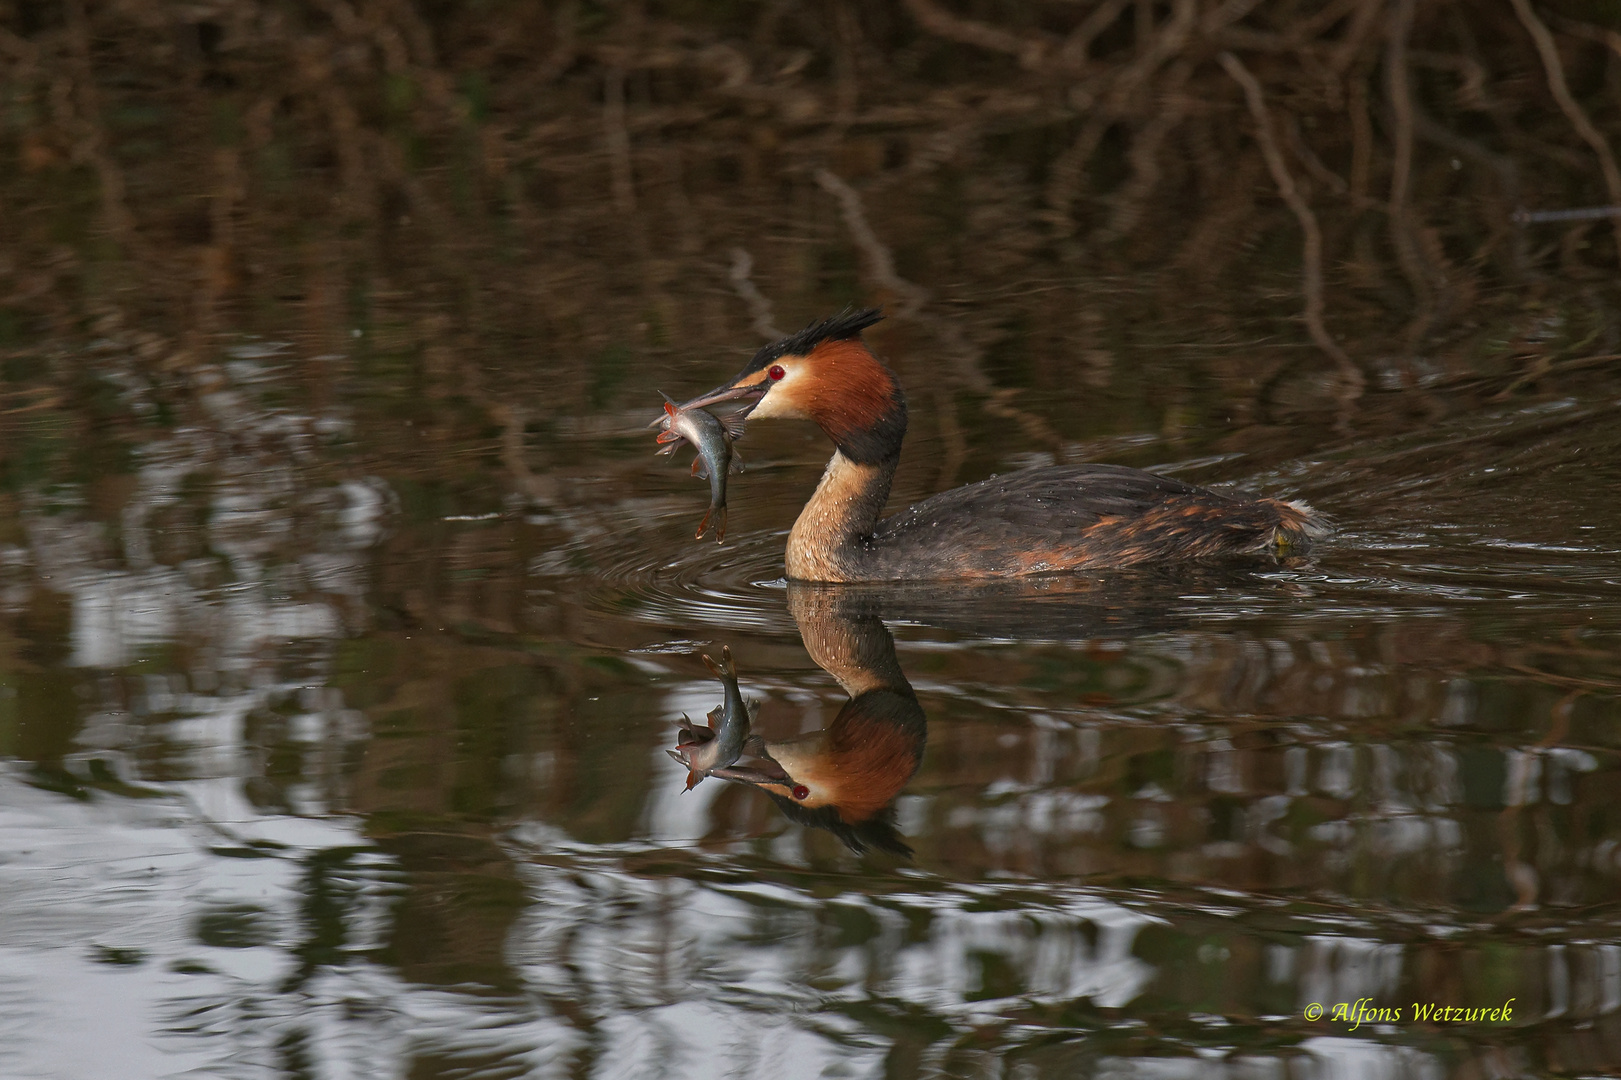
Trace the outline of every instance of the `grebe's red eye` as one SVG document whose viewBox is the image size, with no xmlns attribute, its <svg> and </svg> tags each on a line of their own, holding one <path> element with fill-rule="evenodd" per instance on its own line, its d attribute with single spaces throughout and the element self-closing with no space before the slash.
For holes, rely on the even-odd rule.
<svg viewBox="0 0 1621 1080">
<path fill-rule="evenodd" d="M 792 789 L 792 795 L 797 800 L 803 800 L 809 796 L 809 789 L 803 785 L 795 785 Z"/>
<path fill-rule="evenodd" d="M 768 370 L 768 377 L 773 381 L 778 381 L 784 378 L 786 374 L 785 369 L 780 365 L 772 365 Z"/>
</svg>

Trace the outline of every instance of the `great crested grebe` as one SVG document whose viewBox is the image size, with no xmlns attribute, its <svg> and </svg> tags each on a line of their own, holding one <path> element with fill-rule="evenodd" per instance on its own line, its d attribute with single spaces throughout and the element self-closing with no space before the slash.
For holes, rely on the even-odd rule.
<svg viewBox="0 0 1621 1080">
<path fill-rule="evenodd" d="M 733 381 L 685 404 L 687 408 L 749 402 L 748 419 L 796 418 L 813 420 L 837 447 L 819 485 L 794 524 L 785 551 L 789 579 L 828 582 L 986 578 L 1290 549 L 1328 532 L 1322 518 L 1302 503 L 1230 496 L 1136 469 L 1098 463 L 1027 468 L 936 494 L 885 520 L 879 516 L 889 495 L 907 425 L 906 401 L 895 376 L 867 347 L 860 333 L 883 317 L 877 308 L 834 315 L 760 350 Z"/>
</svg>

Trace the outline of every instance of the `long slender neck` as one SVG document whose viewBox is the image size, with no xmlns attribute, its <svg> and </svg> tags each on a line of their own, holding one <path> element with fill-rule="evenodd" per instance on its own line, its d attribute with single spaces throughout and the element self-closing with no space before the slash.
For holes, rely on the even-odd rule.
<svg viewBox="0 0 1621 1080">
<path fill-rule="evenodd" d="M 795 403 L 799 414 L 813 420 L 837 447 L 820 483 L 790 532 L 786 555 L 787 575 L 792 579 L 820 581 L 859 580 L 862 557 L 889 494 L 907 426 L 907 402 L 893 374 L 877 360 L 863 342 L 858 339 L 829 342 L 817 347 L 808 357 L 813 375 Z"/>
<path fill-rule="evenodd" d="M 898 452 L 870 464 L 850 460 L 842 450 L 835 452 L 814 494 L 803 508 L 790 533 L 786 550 L 786 568 L 789 579 L 830 582 L 860 580 L 866 540 L 871 536 L 888 497 L 899 458 Z"/>
<path fill-rule="evenodd" d="M 803 645 L 815 663 L 833 676 L 852 699 L 877 689 L 916 697 L 898 662 L 894 640 L 879 614 L 880 594 L 841 586 L 829 587 L 810 582 L 790 581 L 786 591 L 789 610 L 797 624 Z"/>
</svg>

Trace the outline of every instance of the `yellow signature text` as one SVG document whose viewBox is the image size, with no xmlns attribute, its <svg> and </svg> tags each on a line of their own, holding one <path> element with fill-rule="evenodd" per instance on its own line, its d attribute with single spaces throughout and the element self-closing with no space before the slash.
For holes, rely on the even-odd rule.
<svg viewBox="0 0 1621 1080">
<path fill-rule="evenodd" d="M 1373 998 L 1369 997 L 1350 1002 L 1332 1003 L 1328 1008 L 1317 1002 L 1309 1003 L 1303 1011 L 1304 1019 L 1314 1022 L 1323 1019 L 1326 1011 L 1328 1021 L 1348 1024 L 1351 1032 L 1366 1024 L 1390 1024 L 1406 1022 L 1435 1023 L 1512 1023 L 1512 1005 L 1517 998 L 1512 997 L 1499 1006 L 1458 1006 L 1429 1002 L 1414 1002 L 1411 1007 L 1374 1005 Z"/>
</svg>

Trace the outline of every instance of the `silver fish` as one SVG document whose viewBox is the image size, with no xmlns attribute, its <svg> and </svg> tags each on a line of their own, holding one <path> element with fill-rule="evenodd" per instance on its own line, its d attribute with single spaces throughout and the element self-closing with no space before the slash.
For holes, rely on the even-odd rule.
<svg viewBox="0 0 1621 1080">
<path fill-rule="evenodd" d="M 698 454 L 692 465 L 693 475 L 710 480 L 711 503 L 695 534 L 695 538 L 703 538 L 712 517 L 716 518 L 716 543 L 723 543 L 727 519 L 726 488 L 728 473 L 742 471 L 743 466 L 731 446 L 741 433 L 741 423 L 724 421 L 703 409 L 680 406 L 664 394 L 665 398 L 664 415 L 649 426 L 662 426 L 656 441 L 667 445 L 657 453 L 672 454 L 682 440 L 692 443 Z"/>
<path fill-rule="evenodd" d="M 722 683 L 724 690 L 723 702 L 707 715 L 707 727 L 696 727 L 685 714 L 678 723 L 680 727 L 676 749 L 666 751 L 688 769 L 686 789 L 690 790 L 705 777 L 734 765 L 745 752 L 759 753 L 763 744 L 759 737 L 751 735 L 749 710 L 740 690 L 729 647 L 723 646 L 722 664 L 717 664 L 708 654 L 701 657 L 709 669 Z"/>
</svg>

